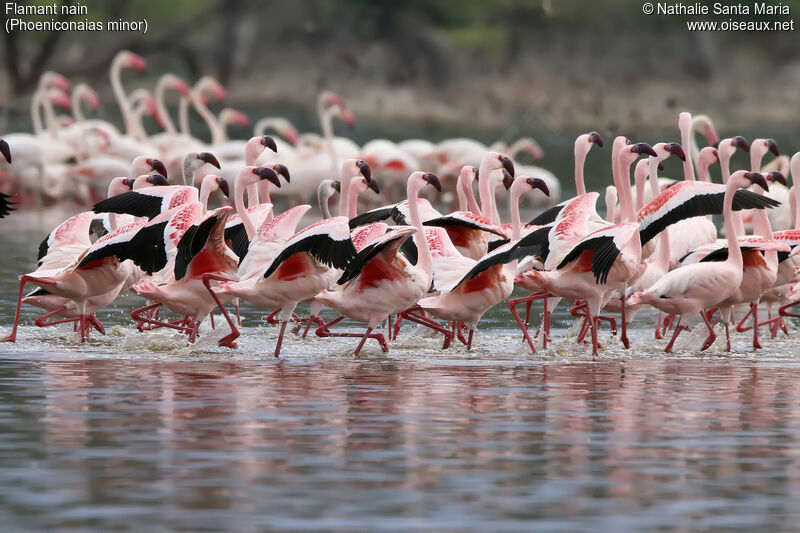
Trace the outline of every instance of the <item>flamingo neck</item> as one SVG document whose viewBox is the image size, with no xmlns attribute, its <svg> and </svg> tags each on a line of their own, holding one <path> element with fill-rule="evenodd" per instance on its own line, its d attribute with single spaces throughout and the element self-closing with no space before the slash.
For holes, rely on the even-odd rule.
<svg viewBox="0 0 800 533">
<path fill-rule="evenodd" d="M 575 165 L 574 176 L 577 195 L 586 194 L 586 190 L 584 176 L 584 170 L 585 160 L 589 151 L 577 145 L 575 146 Z"/>
<path fill-rule="evenodd" d="M 681 142 L 684 147 L 689 146 L 690 148 L 690 157 L 685 158 L 683 165 L 684 177 L 685 181 L 695 181 L 694 162 L 698 160 L 699 153 L 694 130 L 690 121 L 688 121 L 688 127 L 681 127 Z"/>
<path fill-rule="evenodd" d="M 41 112 L 43 93 L 42 89 L 38 89 L 33 95 L 31 99 L 30 109 L 32 122 L 33 131 L 36 136 L 42 135 L 43 130 Z"/>
<path fill-rule="evenodd" d="M 348 212 L 350 193 L 350 182 L 352 177 L 343 175 L 341 177 L 340 184 L 339 215 L 347 217 L 348 216 Z"/>
<path fill-rule="evenodd" d="M 329 206 L 329 196 L 323 187 L 319 187 L 317 192 L 317 196 L 318 204 L 322 218 L 326 220 L 331 218 L 331 214 Z"/>
<path fill-rule="evenodd" d="M 333 129 L 332 125 L 333 113 L 334 113 L 332 108 L 326 109 L 321 102 L 318 105 L 318 113 L 325 144 L 331 160 L 332 169 L 335 175 L 338 169 L 338 162 L 336 153 L 333 144 Z"/>
<path fill-rule="evenodd" d="M 492 208 L 491 204 L 493 200 L 493 192 L 491 189 L 491 184 L 489 166 L 489 158 L 484 158 L 479 169 L 479 176 L 483 176 L 479 181 L 480 214 L 485 217 L 494 220 L 492 214 Z"/>
<path fill-rule="evenodd" d="M 357 216 L 357 205 L 360 192 L 364 192 L 356 189 L 350 191 L 348 202 L 347 213 L 348 218 L 351 219 Z M 356 177 L 352 179 L 359 179 Z"/>
<path fill-rule="evenodd" d="M 211 144 L 214 145 L 224 142 L 222 139 L 225 134 L 221 132 L 221 128 L 213 114 L 203 102 L 200 96 L 200 92 L 192 88 L 192 101 L 195 109 L 201 117 L 206 122 L 211 134 Z"/>
<path fill-rule="evenodd" d="M 58 137 L 59 126 L 52 103 L 45 93 L 41 101 L 41 104 L 44 111 L 45 121 L 48 133 L 51 137 L 56 138 Z"/>
<path fill-rule="evenodd" d="M 418 198 L 420 187 L 412 177 L 407 186 L 409 212 L 412 225 L 418 230 L 414 237 L 418 250 L 418 260 L 417 265 L 427 276 L 433 276 L 433 267 L 431 253 L 424 231 L 419 213 Z"/>
<path fill-rule="evenodd" d="M 708 177 L 710 162 L 705 161 L 701 159 L 698 163 L 697 175 L 698 181 L 704 182 L 708 182 L 710 181 Z"/>
<path fill-rule="evenodd" d="M 78 124 L 79 124 L 85 121 L 85 116 L 81 107 L 82 99 L 84 93 L 83 86 L 79 86 L 78 88 L 74 89 L 71 98 L 71 104 L 73 113 L 73 117 Z"/>
<path fill-rule="evenodd" d="M 727 185 L 730 179 L 730 159 L 732 154 L 726 151 L 719 154 L 722 182 Z M 737 231 L 737 235 L 744 235 L 745 233 L 743 220 L 741 215 L 741 211 L 731 212 L 731 221 Z M 727 226 L 726 228 L 726 234 L 727 232 Z"/>
<path fill-rule="evenodd" d="M 739 246 L 738 239 L 739 234 L 735 224 L 732 209 L 732 205 L 733 197 L 738 188 L 732 181 L 726 185 L 726 189 L 723 204 L 723 212 L 724 224 L 728 245 L 729 254 L 726 262 L 736 266 L 741 269 L 743 265 L 741 250 Z"/>
<path fill-rule="evenodd" d="M 189 120 L 189 99 L 186 95 L 182 95 L 179 101 L 178 114 L 179 122 L 179 126 L 181 134 L 187 136 L 191 136 Z"/>
<path fill-rule="evenodd" d="M 154 96 L 157 109 L 163 123 L 164 131 L 171 136 L 177 135 L 176 129 L 167 109 L 165 102 L 165 94 L 169 80 L 168 78 L 162 77 L 157 83 Z"/>
<path fill-rule="evenodd" d="M 632 193 L 629 174 L 630 167 L 624 163 L 621 150 L 617 157 L 615 168 L 616 168 L 615 177 L 615 184 L 619 198 L 621 219 L 622 222 L 632 222 L 636 220 L 636 215 L 632 197 Z"/>
<path fill-rule="evenodd" d="M 649 161 L 642 158 L 637 164 L 634 171 L 634 178 L 636 190 L 636 198 L 635 207 L 637 211 L 645 205 L 645 180 L 647 176 L 649 167 Z"/>
<path fill-rule="evenodd" d="M 208 209 L 208 202 L 211 192 L 210 181 L 214 179 L 214 177 L 210 175 L 205 177 L 201 183 L 200 192 L 200 200 L 202 207 L 202 214 L 205 215 Z"/>
<path fill-rule="evenodd" d="M 263 180 L 258 184 L 256 186 L 256 193 L 254 196 L 254 201 L 252 205 L 257 205 L 260 203 L 272 203 L 271 198 L 271 183 L 267 180 Z M 269 222 L 273 220 L 273 210 L 270 210 L 265 220 Z M 248 187 L 248 200 L 249 198 L 249 189 Z"/>
<path fill-rule="evenodd" d="M 510 211 L 512 227 L 512 233 L 511 240 L 515 241 L 521 238 L 521 223 L 519 206 L 520 198 L 523 192 L 512 189 L 510 196 Z"/>
<path fill-rule="evenodd" d="M 472 186 L 474 179 L 473 177 L 462 177 L 460 175 L 457 185 L 457 192 L 459 200 L 459 211 L 469 211 L 476 215 L 480 215 L 481 211 L 475 198 Z"/>
<path fill-rule="evenodd" d="M 252 240 L 255 235 L 255 227 L 247 209 L 245 208 L 244 199 L 244 193 L 245 185 L 243 184 L 241 179 L 237 179 L 235 185 L 234 203 L 236 211 L 243 223 L 249 241 Z"/>
<path fill-rule="evenodd" d="M 126 134 L 133 137 L 135 132 L 134 120 L 132 115 L 131 106 L 121 82 L 122 57 L 118 56 L 112 64 L 110 75 L 111 83 L 113 92 L 120 108 L 125 128 Z"/>
</svg>

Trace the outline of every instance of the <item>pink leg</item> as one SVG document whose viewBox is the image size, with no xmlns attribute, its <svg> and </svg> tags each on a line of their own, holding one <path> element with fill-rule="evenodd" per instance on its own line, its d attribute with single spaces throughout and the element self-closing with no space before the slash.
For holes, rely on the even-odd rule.
<svg viewBox="0 0 800 533">
<path fill-rule="evenodd" d="M 716 340 L 717 336 L 714 330 L 714 328 L 707 313 L 704 310 L 699 313 L 709 331 L 709 335 L 706 339 L 702 347 L 701 346 L 701 351 L 708 349 L 713 343 Z"/>
<path fill-rule="evenodd" d="M 377 334 L 371 333 L 372 329 L 371 328 L 364 334 L 341 332 L 334 332 L 330 331 L 330 327 L 344 319 L 344 315 L 333 320 L 318 327 L 315 332 L 318 337 L 351 337 L 362 338 L 362 343 L 364 338 L 371 338 L 377 340 L 383 352 L 386 353 L 389 351 L 387 342 L 383 334 Z"/>
<path fill-rule="evenodd" d="M 234 307 L 235 311 L 236 319 L 238 326 L 241 327 L 242 326 L 242 322 L 240 314 L 238 299 L 234 302 Z"/>
<path fill-rule="evenodd" d="M 186 319 L 170 322 L 161 321 L 153 318 L 149 318 L 153 313 L 153 309 L 161 306 L 160 302 L 136 309 L 131 312 L 131 318 L 137 322 L 137 327 L 140 331 L 151 330 L 161 327 L 165 327 L 177 330 L 183 333 L 190 333 L 189 329 L 185 326 Z M 145 328 L 144 324 L 151 325 Z M 142 315 L 146 313 L 143 317 Z"/>
<path fill-rule="evenodd" d="M 519 300 L 512 300 L 508 303 L 510 311 L 514 317 L 523 333 L 523 339 L 527 342 L 533 354 L 537 353 L 532 340 L 529 335 L 527 326 L 528 322 L 528 318 L 527 313 L 525 322 L 523 323 L 516 309 L 516 302 Z M 531 303 L 531 300 L 525 303 L 527 305 Z"/>
<path fill-rule="evenodd" d="M 474 329 L 470 329 L 469 331 L 467 345 L 467 350 L 470 351 L 471 349 L 473 338 L 474 332 L 475 330 Z"/>
<path fill-rule="evenodd" d="M 221 311 L 231 330 L 231 333 L 218 341 L 218 346 L 225 346 L 235 348 L 236 346 L 235 340 L 240 336 L 240 332 L 235 323 L 217 295 L 212 289 L 210 283 L 212 280 L 223 281 L 232 281 L 228 278 L 212 274 L 206 274 L 202 276 L 202 281 L 207 290 Z M 196 327 L 193 332 L 196 334 Z"/>
<path fill-rule="evenodd" d="M 450 332 L 435 321 L 420 314 L 418 314 L 411 310 L 407 310 L 399 314 L 412 322 L 425 326 L 444 335 L 444 341 L 442 349 L 446 349 L 450 346 L 452 339 Z"/>
<path fill-rule="evenodd" d="M 758 321 L 758 302 L 751 303 L 751 308 L 753 316 L 753 344 L 754 350 L 762 349 L 762 345 L 759 341 L 759 329 L 760 325 Z"/>
<path fill-rule="evenodd" d="M 394 340 L 393 335 L 393 330 L 392 332 L 393 326 L 393 315 L 389 314 L 387 318 L 387 333 L 389 337 L 388 341 L 392 341 Z"/>
<path fill-rule="evenodd" d="M 20 282 L 17 306 L 16 308 L 14 322 L 11 333 L 0 341 L 1 342 L 16 342 L 17 333 L 21 310 L 21 301 L 23 297 L 24 289 L 25 284 L 29 281 L 36 281 L 50 285 L 55 285 L 56 283 L 37 279 L 36 277 L 24 275 L 20 278 Z"/>
<path fill-rule="evenodd" d="M 621 334 L 620 339 L 626 349 L 630 349 L 630 344 L 629 340 L 627 336 L 627 329 L 626 306 L 626 299 L 624 295 L 621 298 Z"/>
<path fill-rule="evenodd" d="M 681 331 L 685 330 L 689 330 L 688 326 L 683 326 L 679 317 L 677 322 L 675 326 L 674 332 L 671 339 L 665 349 L 665 353 L 671 353 L 675 342 L 677 339 Z"/>
<path fill-rule="evenodd" d="M 598 340 L 599 317 L 591 317 L 587 311 L 587 316 L 591 322 L 591 328 L 592 346 L 593 356 L 597 356 L 598 354 L 599 341 Z"/>
<path fill-rule="evenodd" d="M 281 327 L 278 341 L 277 341 L 274 353 L 274 357 L 279 357 L 282 344 L 287 324 L 285 321 L 281 323 Z"/>
<path fill-rule="evenodd" d="M 663 316 L 663 312 L 659 311 L 657 323 L 655 329 L 654 339 L 659 340 L 663 338 L 663 336 L 661 332 L 661 328 Z"/>
</svg>

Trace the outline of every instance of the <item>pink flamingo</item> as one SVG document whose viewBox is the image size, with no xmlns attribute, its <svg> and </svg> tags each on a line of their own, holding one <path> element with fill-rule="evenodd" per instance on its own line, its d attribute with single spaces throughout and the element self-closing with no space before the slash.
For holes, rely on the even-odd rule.
<svg viewBox="0 0 800 533">
<path fill-rule="evenodd" d="M 356 252 L 350 237 L 350 232 L 346 217 L 341 216 L 323 220 L 295 233 L 295 227 L 311 206 L 301 205 L 287 211 L 260 227 L 251 241 L 247 256 L 239 264 L 238 281 L 220 276 L 206 276 L 206 285 L 232 328 L 232 334 L 219 341 L 221 345 L 230 345 L 239 333 L 219 297 L 242 299 L 260 308 L 281 310 L 281 328 L 274 355 L 279 356 L 287 324 L 299 302 L 313 298 L 333 283 L 341 274 L 340 270 L 348 267 L 355 258 Z M 344 166 L 351 173 L 362 172 L 357 161 L 347 160 Z M 223 282 L 213 290 L 209 284 L 210 279 Z M 243 220 L 248 220 L 248 213 L 242 209 L 239 213 Z"/>
<path fill-rule="evenodd" d="M 724 225 L 728 244 L 728 258 L 722 263 L 699 263 L 683 266 L 668 273 L 652 286 L 645 291 L 634 294 L 630 300 L 632 304 L 648 304 L 666 313 L 678 315 L 679 319 L 672 337 L 665 349 L 666 353 L 671 351 L 678 336 L 683 329 L 690 329 L 686 323 L 699 314 L 708 329 L 709 334 L 701 349 L 706 350 L 716 340 L 716 334 L 708 316 L 703 310 L 715 306 L 727 298 L 740 286 L 743 275 L 743 259 L 732 217 L 732 206 L 734 195 L 737 190 L 755 183 L 767 190 L 768 185 L 763 175 L 754 172 L 736 171 L 727 181 L 723 204 Z"/>
<path fill-rule="evenodd" d="M 401 226 L 388 230 L 384 224 L 375 224 L 368 226 L 355 235 L 354 242 L 362 239 L 367 244 L 362 246 L 354 263 L 340 280 L 343 285 L 339 290 L 325 290 L 315 299 L 339 312 L 341 316 L 317 328 L 316 334 L 321 337 L 360 337 L 361 341 L 355 351 L 357 355 L 369 337 L 377 340 L 385 353 L 389 350 L 384 335 L 371 333 L 390 315 L 401 312 L 413 306 L 429 289 L 433 274 L 431 254 L 427 240 L 424 236 L 418 200 L 419 192 L 428 184 L 441 191 L 441 186 L 437 176 L 431 173 L 415 172 L 408 177 L 407 188 L 409 217 L 413 227 Z M 346 317 L 366 323 L 367 328 L 364 334 L 333 332 L 329 328 Z M 418 263 L 414 266 L 398 251 L 403 242 L 416 231 L 414 238 L 418 252 Z"/>
</svg>

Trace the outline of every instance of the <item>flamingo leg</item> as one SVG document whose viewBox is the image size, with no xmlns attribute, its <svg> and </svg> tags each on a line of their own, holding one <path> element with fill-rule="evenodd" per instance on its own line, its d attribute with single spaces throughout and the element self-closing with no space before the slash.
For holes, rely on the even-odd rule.
<svg viewBox="0 0 800 533">
<path fill-rule="evenodd" d="M 242 320 L 240 314 L 239 304 L 239 300 L 240 299 L 236 298 L 233 303 L 234 303 L 234 306 L 237 324 L 240 328 L 242 325 Z"/>
<path fill-rule="evenodd" d="M 268 324 L 277 324 L 281 321 L 275 317 L 281 312 L 281 309 L 277 309 L 270 313 L 265 319 Z"/>
<path fill-rule="evenodd" d="M 387 318 L 387 334 L 389 338 L 388 337 L 389 342 L 394 340 L 392 335 L 393 331 L 392 332 L 393 326 L 392 328 L 393 320 L 393 315 L 389 314 Z"/>
<path fill-rule="evenodd" d="M 528 332 L 528 316 L 526 313 L 526 319 L 524 323 L 522 321 L 516 309 L 516 302 L 519 300 L 511 300 L 508 305 L 511 312 L 518 324 L 523 334 L 523 339 L 527 342 L 533 354 L 537 353 L 532 340 Z M 532 303 L 529 300 L 526 304 Z M 527 307 L 528 310 L 530 307 Z"/>
<path fill-rule="evenodd" d="M 29 281 L 37 281 L 41 283 L 52 285 L 56 285 L 57 283 L 45 280 L 41 280 L 33 276 L 22 275 L 20 281 L 18 299 L 12 331 L 9 335 L 3 338 L 0 342 L 16 342 L 17 333 L 21 310 L 21 301 L 23 297 L 24 289 L 25 284 Z"/>
<path fill-rule="evenodd" d="M 709 331 L 709 335 L 706 339 L 702 347 L 701 346 L 701 351 L 708 349 L 714 342 L 717 337 L 714 327 L 710 320 L 710 317 L 705 311 L 701 310 L 700 315 Z"/>
<path fill-rule="evenodd" d="M 384 353 L 388 353 L 389 349 L 385 338 L 383 334 L 378 334 L 372 333 L 372 328 L 369 328 L 367 332 L 363 334 L 344 332 L 334 332 L 330 331 L 330 327 L 344 319 L 344 315 L 320 326 L 316 329 L 315 334 L 320 337 L 337 337 L 362 338 L 362 344 L 365 338 L 370 338 L 375 339 L 379 344 Z"/>
<path fill-rule="evenodd" d="M 433 320 L 420 314 L 418 314 L 411 310 L 408 310 L 401 313 L 402 316 L 410 321 L 427 327 L 443 334 L 445 338 L 442 349 L 446 349 L 450 346 L 452 339 L 450 331 L 440 325 L 440 324 Z"/>
<path fill-rule="evenodd" d="M 630 349 L 630 344 L 629 340 L 627 336 L 627 329 L 626 306 L 626 299 L 623 292 L 621 299 L 621 332 L 620 339 L 626 349 Z"/>
<path fill-rule="evenodd" d="M 469 351 L 471 350 L 474 333 L 475 330 L 471 328 L 472 329 L 469 329 L 467 345 L 467 350 Z"/>
<path fill-rule="evenodd" d="M 274 353 L 274 357 L 279 357 L 282 344 L 286 328 L 288 322 L 286 321 L 281 322 L 281 327 L 278 340 L 275 349 Z"/>
<path fill-rule="evenodd" d="M 681 318 L 678 316 L 678 320 L 675 326 L 673 334 L 670 340 L 665 349 L 665 353 L 671 353 L 675 342 L 677 339 L 681 331 L 685 330 L 689 331 L 689 327 L 681 324 Z"/>
<path fill-rule="evenodd" d="M 208 273 L 203 275 L 202 280 L 203 284 L 221 311 L 232 332 L 218 341 L 218 346 L 236 347 L 235 339 L 239 337 L 241 333 L 236 324 L 219 298 L 219 297 L 213 290 L 210 284 L 211 280 L 222 281 L 233 281 L 226 277 Z"/>
<path fill-rule="evenodd" d="M 655 325 L 654 339 L 656 340 L 660 340 L 664 337 L 661 333 L 661 328 L 663 317 L 663 312 L 659 311 L 657 322 L 656 327 Z"/>
<path fill-rule="evenodd" d="M 532 300 L 528 300 L 527 302 L 526 300 L 526 309 L 525 320 L 524 324 L 526 328 L 529 326 L 530 320 L 530 316 L 532 305 Z"/>
<path fill-rule="evenodd" d="M 800 314 L 794 313 L 789 312 L 788 310 L 800 304 L 800 300 L 795 300 L 783 306 L 779 307 L 779 315 L 783 317 L 787 317 L 800 318 Z"/>
<path fill-rule="evenodd" d="M 751 302 L 751 309 L 753 316 L 753 346 L 754 350 L 762 349 L 763 348 L 759 340 L 759 327 L 763 324 L 759 324 L 758 319 L 758 302 Z"/>
<path fill-rule="evenodd" d="M 591 322 L 591 326 L 592 348 L 593 356 L 597 356 L 598 352 L 599 342 L 598 337 L 599 321 L 599 317 L 592 317 L 588 312 L 588 307 L 587 309 L 587 318 L 589 318 Z"/>
<path fill-rule="evenodd" d="M 185 324 L 186 318 L 177 321 L 169 322 L 162 321 L 149 317 L 152 316 L 153 309 L 161 306 L 161 303 L 156 303 L 131 311 L 131 316 L 133 320 L 137 322 L 137 327 L 140 331 L 153 330 L 161 327 L 165 327 L 177 330 L 183 333 L 190 333 Z M 141 316 L 146 312 L 147 316 Z M 150 324 L 146 327 L 144 324 Z"/>
</svg>

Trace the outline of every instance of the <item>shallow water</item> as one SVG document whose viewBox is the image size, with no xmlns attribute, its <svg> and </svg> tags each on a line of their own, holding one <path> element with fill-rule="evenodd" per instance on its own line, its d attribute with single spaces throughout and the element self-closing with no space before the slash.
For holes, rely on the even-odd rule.
<svg viewBox="0 0 800 533">
<path fill-rule="evenodd" d="M 700 356 L 695 351 L 703 333 L 688 334 L 675 355 L 666 358 L 659 350 L 665 341 L 652 341 L 653 314 L 641 313 L 632 334 L 634 349 L 626 350 L 606 332 L 603 353 L 597 358 L 574 344 L 575 327 L 562 310 L 556 317 L 555 343 L 533 356 L 523 349 L 504 305 L 492 311 L 479 331 L 472 353 L 459 346 L 442 352 L 439 339 L 412 328 L 405 329 L 386 357 L 371 343 L 360 357 L 351 356 L 356 340 L 288 339 L 281 360 L 272 357 L 277 328 L 258 325 L 261 312 L 245 310 L 247 327 L 236 351 L 214 347 L 215 332 L 205 328 L 199 345 L 187 348 L 182 338 L 158 332 L 140 334 L 132 328 L 126 312 L 140 300 L 128 296 L 114 308 L 99 314 L 109 332 L 82 347 L 68 327 L 41 329 L 30 326 L 33 312 L 25 312 L 19 344 L 0 346 L 0 523 L 13 530 L 323 530 L 496 530 L 761 529 L 792 528 L 800 516 L 794 501 L 800 496 L 800 411 L 798 333 L 767 342 L 765 350 L 753 355 L 745 335 L 736 335 L 732 354 L 721 351 L 719 343 Z M 8 219 L 0 240 L 0 327 L 10 327 L 18 273 L 31 270 L 41 232 L 25 230 Z"/>
</svg>

